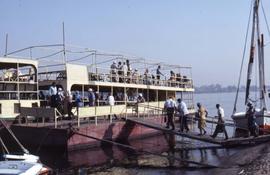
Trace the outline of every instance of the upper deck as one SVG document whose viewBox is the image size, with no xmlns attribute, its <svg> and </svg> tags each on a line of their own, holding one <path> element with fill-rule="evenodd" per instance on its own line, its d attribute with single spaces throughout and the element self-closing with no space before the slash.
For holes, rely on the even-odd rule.
<svg viewBox="0 0 270 175">
<path fill-rule="evenodd" d="M 145 59 L 132 56 L 128 56 L 117 54 L 106 53 L 88 49 L 70 50 L 66 48 L 65 50 L 45 49 L 47 55 L 38 56 L 34 56 L 34 47 L 19 50 L 6 55 L 2 60 L 1 64 L 2 74 L 0 82 L 2 89 L 0 92 L 1 99 L 9 100 L 14 99 L 17 106 L 28 106 L 32 104 L 24 105 L 23 99 L 31 100 L 35 100 L 39 102 L 48 102 L 49 88 L 54 81 L 58 88 L 62 87 L 63 91 L 70 91 L 72 94 L 79 93 L 85 106 L 88 101 L 88 91 L 91 87 L 97 96 L 96 103 L 97 106 L 107 105 L 108 95 L 113 94 L 116 104 L 121 105 L 136 101 L 137 96 L 142 94 L 148 104 L 152 103 L 160 107 L 165 100 L 170 96 L 183 98 L 188 104 L 190 108 L 193 108 L 193 89 L 192 71 L 191 67 L 186 67 L 174 65 L 170 65 L 162 62 L 148 61 Z M 19 58 L 13 54 L 30 49 L 29 55 L 30 59 L 20 59 L 28 57 L 24 54 Z M 44 95 L 39 97 L 40 93 Z"/>
<path fill-rule="evenodd" d="M 95 50 L 88 50 L 86 51 L 73 51 L 73 53 L 87 54 L 78 58 L 78 56 L 68 57 L 67 56 L 63 59 L 51 58 L 39 62 L 39 68 L 38 79 L 41 86 L 49 85 L 54 81 L 70 90 L 73 85 L 84 85 L 107 86 L 132 88 L 151 89 L 174 91 L 194 91 L 192 76 L 192 67 L 187 67 L 175 65 L 171 65 L 161 62 L 153 61 L 149 61 L 143 58 L 107 53 L 99 52 Z M 160 76 L 158 76 L 157 71 L 158 66 L 160 66 L 159 72 L 161 72 Z"/>
</svg>

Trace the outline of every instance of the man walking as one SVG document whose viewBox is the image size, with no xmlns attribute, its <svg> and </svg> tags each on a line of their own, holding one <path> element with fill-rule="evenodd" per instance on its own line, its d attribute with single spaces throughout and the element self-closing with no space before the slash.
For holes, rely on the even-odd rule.
<svg viewBox="0 0 270 175">
<path fill-rule="evenodd" d="M 179 104 L 178 105 L 177 109 L 179 113 L 180 117 L 179 115 L 180 119 L 179 117 L 180 124 L 180 128 L 179 132 L 183 132 L 185 128 L 186 132 L 190 131 L 189 130 L 188 125 L 187 123 L 187 120 L 189 116 L 189 112 L 187 108 L 186 103 L 184 101 L 183 102 L 181 98 L 180 98 L 177 100 Z"/>
<path fill-rule="evenodd" d="M 225 122 L 224 118 L 225 114 L 224 115 L 224 110 L 225 109 L 221 108 L 220 104 L 216 104 L 217 112 L 218 116 L 215 117 L 218 117 L 218 122 L 216 126 L 216 128 L 213 135 L 211 137 L 215 138 L 216 137 L 218 133 L 220 133 L 224 132 L 226 141 L 228 139 L 228 135 L 226 130 L 225 127 Z"/>
<path fill-rule="evenodd" d="M 173 127 L 170 129 L 174 130 L 175 128 L 173 120 L 174 112 L 176 108 L 176 104 L 172 97 L 170 96 L 168 100 L 167 99 L 164 105 L 164 109 L 167 113 L 167 119 L 166 128 L 170 128 L 170 125 Z"/>
</svg>

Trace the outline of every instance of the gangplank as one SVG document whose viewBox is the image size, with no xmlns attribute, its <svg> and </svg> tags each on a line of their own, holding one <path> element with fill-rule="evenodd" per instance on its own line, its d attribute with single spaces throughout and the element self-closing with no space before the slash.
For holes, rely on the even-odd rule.
<svg viewBox="0 0 270 175">
<path fill-rule="evenodd" d="M 180 132 L 173 130 L 168 129 L 163 126 L 159 124 L 154 123 L 147 121 L 142 120 L 144 119 L 138 118 L 129 118 L 125 121 L 130 122 L 132 122 L 138 125 L 141 125 L 150 128 L 160 131 L 164 133 L 177 135 L 195 140 L 201 141 L 203 142 L 215 144 L 220 145 L 224 147 L 234 147 L 244 145 L 253 145 L 257 143 L 260 143 L 270 141 L 270 134 L 265 135 L 261 135 L 257 137 L 244 137 L 230 138 L 226 140 L 225 140 L 222 138 L 213 138 L 208 135 L 203 135 L 201 136 L 194 132 L 190 131 L 188 133 Z"/>
</svg>

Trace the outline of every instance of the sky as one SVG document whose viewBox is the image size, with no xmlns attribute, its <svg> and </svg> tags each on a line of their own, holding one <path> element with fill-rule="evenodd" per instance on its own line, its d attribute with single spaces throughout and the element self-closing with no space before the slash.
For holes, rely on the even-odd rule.
<svg viewBox="0 0 270 175">
<path fill-rule="evenodd" d="M 250 8 L 251 0 L 154 0 L 58 0 L 0 0 L 0 55 L 3 55 L 5 50 L 5 37 L 7 33 L 9 37 L 8 46 L 8 50 L 11 51 L 27 47 L 32 45 L 62 43 L 62 21 L 65 25 L 66 43 L 95 49 L 109 52 L 126 53 L 155 60 L 159 62 L 161 61 L 182 66 L 191 66 L 195 86 L 219 83 L 224 86 L 237 84 L 242 56 Z M 267 17 L 270 23 L 270 2 L 267 0 L 262 0 Z M 270 44 L 264 47 L 266 54 L 270 55 Z M 265 32 L 265 37 L 266 43 L 270 41 L 267 31 L 262 27 Z M 270 78 L 270 70 L 266 72 L 266 78 Z M 244 68 L 243 83 L 245 80 L 246 71 Z M 266 68 L 270 63 L 266 57 Z M 264 25 L 263 17 L 261 20 Z"/>
</svg>

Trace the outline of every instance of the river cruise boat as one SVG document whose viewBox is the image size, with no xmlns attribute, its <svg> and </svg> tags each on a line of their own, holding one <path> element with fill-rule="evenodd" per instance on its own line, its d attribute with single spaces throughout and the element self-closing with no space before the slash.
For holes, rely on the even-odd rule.
<svg viewBox="0 0 270 175">
<path fill-rule="evenodd" d="M 194 113 L 193 94 L 194 90 L 192 76 L 191 67 L 185 67 L 158 62 L 148 61 L 142 58 L 117 54 L 110 54 L 89 49 L 72 50 L 65 48 L 65 50 L 57 50 L 49 55 L 36 58 L 32 57 L 28 59 L 13 58 L 16 53 L 29 49 L 33 52 L 34 46 L 17 51 L 13 52 L 0 59 L 2 72 L 1 87 L 2 87 L 0 105 L 1 117 L 15 117 L 15 124 L 11 125 L 12 130 L 20 141 L 27 146 L 36 147 L 57 147 L 69 149 L 73 149 L 95 145 L 97 141 L 93 139 L 74 134 L 71 129 L 75 129 L 87 135 L 91 135 L 100 138 L 116 139 L 137 138 L 159 132 L 150 128 L 145 128 L 131 124 L 122 120 L 128 117 L 144 117 L 152 121 L 162 123 L 164 119 L 163 110 L 164 102 L 168 97 L 181 98 L 186 102 L 190 111 Z M 68 118 L 68 112 L 67 101 L 63 100 L 59 105 L 51 108 L 52 102 L 49 90 L 54 82 L 61 94 L 71 94 L 73 103 L 72 108 L 72 117 Z M 88 98 L 90 91 L 95 95 L 95 101 L 90 103 Z M 113 96 L 114 104 L 109 103 L 110 94 Z M 159 79 L 156 74 L 158 66 L 161 73 Z M 76 98 L 80 96 L 80 102 L 76 104 Z M 79 56 L 74 56 L 74 54 L 82 54 Z M 8 74 L 5 72 L 12 72 Z"/>
</svg>

